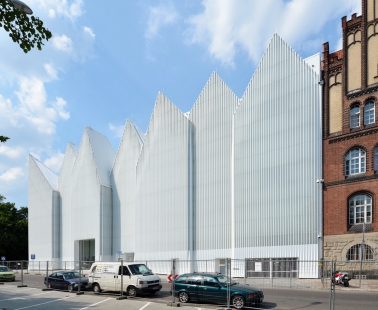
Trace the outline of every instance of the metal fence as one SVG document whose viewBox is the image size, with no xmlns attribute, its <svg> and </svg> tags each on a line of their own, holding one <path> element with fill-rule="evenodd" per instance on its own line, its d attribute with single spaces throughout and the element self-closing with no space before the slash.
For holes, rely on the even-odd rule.
<svg viewBox="0 0 378 310">
<path fill-rule="evenodd" d="M 161 278 L 162 289 L 158 294 L 169 299 L 171 303 L 179 303 L 175 283 L 175 275 L 181 275 L 194 272 L 202 277 L 201 286 L 205 286 L 203 273 L 223 274 L 230 278 L 224 284 L 226 289 L 218 292 L 219 296 L 215 301 L 219 301 L 221 306 L 233 307 L 235 302 L 232 283 L 236 282 L 245 285 L 258 288 L 265 292 L 273 289 L 286 290 L 317 290 L 326 292 L 329 303 L 329 309 L 334 309 L 335 301 L 335 286 L 332 282 L 332 276 L 337 270 L 348 272 L 351 279 L 351 287 L 369 291 L 374 290 L 378 291 L 378 262 L 368 261 L 300 261 L 296 259 L 250 259 L 238 260 L 224 259 L 202 260 L 181 260 L 175 259 L 131 262 L 144 264 Z M 26 274 L 40 276 L 39 280 L 41 287 L 47 288 L 47 283 L 43 283 L 45 278 L 57 271 L 64 271 L 75 270 L 79 272 L 82 281 L 87 280 L 90 273 L 91 261 L 2 261 L 0 265 L 5 265 L 14 271 L 21 279 L 23 285 Z M 121 297 L 129 292 L 128 285 L 123 285 L 124 274 L 120 274 L 121 284 L 112 293 Z M 204 298 L 201 303 L 208 301 L 214 304 L 214 297 L 207 300 L 206 293 L 201 293 Z M 257 309 L 271 308 L 263 303 L 251 307 Z M 172 274 L 172 284 L 167 278 Z M 38 282 L 28 283 L 28 287 L 33 285 Z M 124 265 L 132 263 L 121 261 Z M 80 292 L 80 284 L 76 291 Z"/>
</svg>

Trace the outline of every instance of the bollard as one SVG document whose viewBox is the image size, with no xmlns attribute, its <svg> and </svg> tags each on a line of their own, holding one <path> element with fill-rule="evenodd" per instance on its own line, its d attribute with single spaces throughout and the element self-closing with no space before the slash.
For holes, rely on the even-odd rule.
<svg viewBox="0 0 378 310">
<path fill-rule="evenodd" d="M 124 270 L 123 263 L 123 259 L 121 259 L 121 268 L 119 273 L 121 277 L 121 283 L 120 292 L 120 296 L 116 298 L 118 300 L 127 299 L 127 297 L 123 295 L 123 278 Z"/>
<path fill-rule="evenodd" d="M 42 291 L 44 291 L 53 290 L 53 289 L 48 287 L 48 263 L 49 263 L 47 260 L 46 265 L 46 288 L 43 288 Z"/>
<path fill-rule="evenodd" d="M 176 259 L 172 259 L 172 268 L 171 272 L 172 276 L 172 302 L 168 302 L 167 305 L 169 306 L 180 307 L 180 303 L 175 303 L 175 276 L 174 276 L 176 273 Z"/>
<path fill-rule="evenodd" d="M 81 290 L 81 262 L 79 259 L 79 278 L 78 289 L 78 293 L 77 291 L 76 295 L 80 295 L 85 293 L 82 291 Z"/>
<path fill-rule="evenodd" d="M 17 286 L 18 287 L 27 287 L 27 285 L 24 285 L 23 282 L 23 263 L 21 260 L 21 285 Z"/>
</svg>

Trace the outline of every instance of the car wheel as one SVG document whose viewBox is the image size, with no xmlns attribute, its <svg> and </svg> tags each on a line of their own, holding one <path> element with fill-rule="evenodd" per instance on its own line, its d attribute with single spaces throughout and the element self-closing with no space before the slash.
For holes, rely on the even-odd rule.
<svg viewBox="0 0 378 310">
<path fill-rule="evenodd" d="M 344 281 L 344 285 L 345 287 L 349 287 L 349 282 L 348 281 Z"/>
<path fill-rule="evenodd" d="M 72 284 L 69 284 L 67 288 L 67 289 L 69 292 L 73 292 L 73 288 L 74 289 Z"/>
<path fill-rule="evenodd" d="M 49 281 L 47 287 L 51 289 L 52 287 L 50 282 Z"/>
<path fill-rule="evenodd" d="M 93 287 L 93 291 L 96 295 L 97 294 L 101 292 L 101 289 L 99 284 L 94 284 Z"/>
<path fill-rule="evenodd" d="M 189 297 L 188 293 L 184 292 L 180 292 L 178 295 L 179 301 L 183 303 L 187 303 L 189 301 Z"/>
<path fill-rule="evenodd" d="M 130 286 L 127 288 L 127 292 L 130 297 L 135 297 L 137 293 L 137 291 L 135 287 L 134 286 Z"/>
<path fill-rule="evenodd" d="M 244 298 L 240 295 L 235 295 L 234 297 L 233 295 L 231 302 L 234 307 L 238 309 L 240 309 L 244 307 Z"/>
<path fill-rule="evenodd" d="M 13 278 L 12 281 L 13 283 L 15 280 L 15 278 Z"/>
</svg>

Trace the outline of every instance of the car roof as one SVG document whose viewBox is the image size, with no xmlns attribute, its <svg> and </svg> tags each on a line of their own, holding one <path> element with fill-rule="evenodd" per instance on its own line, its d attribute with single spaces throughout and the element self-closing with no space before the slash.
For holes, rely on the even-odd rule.
<svg viewBox="0 0 378 310">
<path fill-rule="evenodd" d="M 203 272 L 194 272 L 190 273 L 186 273 L 179 276 L 189 276 L 194 275 L 207 276 L 211 276 L 215 277 L 220 275 L 224 275 L 220 273 Z"/>
</svg>

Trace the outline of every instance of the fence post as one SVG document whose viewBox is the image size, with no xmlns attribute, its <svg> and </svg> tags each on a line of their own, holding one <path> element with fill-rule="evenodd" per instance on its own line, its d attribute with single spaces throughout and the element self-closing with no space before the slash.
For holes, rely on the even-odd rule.
<svg viewBox="0 0 378 310">
<path fill-rule="evenodd" d="M 333 280 L 332 282 L 333 274 L 335 273 L 336 269 L 336 261 L 332 260 L 331 265 L 330 285 L 330 297 L 329 308 L 330 310 L 334 310 L 335 292 L 335 284 Z"/>
<path fill-rule="evenodd" d="M 290 261 L 290 288 L 292 288 L 292 261 Z"/>
<path fill-rule="evenodd" d="M 270 259 L 270 266 L 269 264 L 270 271 L 271 287 L 273 287 L 273 262 L 271 257 Z"/>
<path fill-rule="evenodd" d="M 175 302 L 175 283 L 176 265 L 176 259 L 172 259 L 171 266 L 172 284 L 171 283 L 172 291 L 172 301 L 167 303 L 168 306 L 177 306 L 181 305 L 178 303 L 177 305 Z"/>
</svg>

